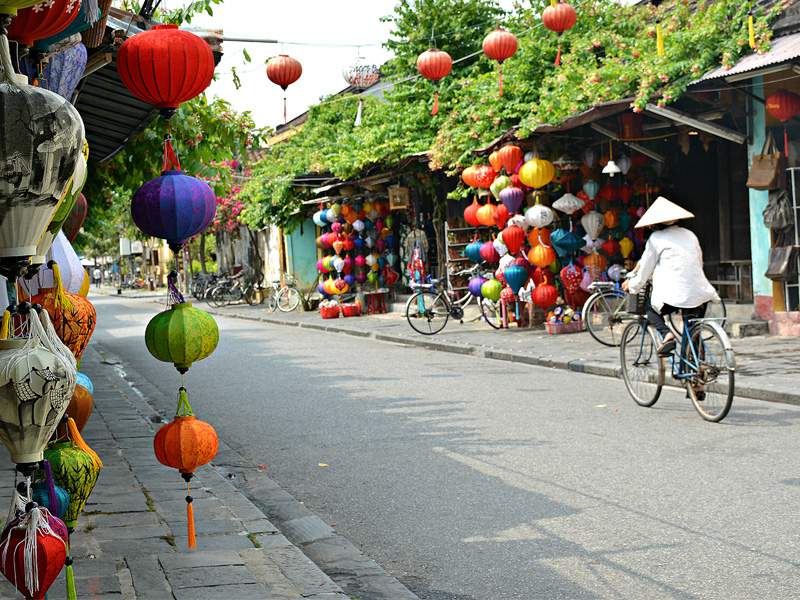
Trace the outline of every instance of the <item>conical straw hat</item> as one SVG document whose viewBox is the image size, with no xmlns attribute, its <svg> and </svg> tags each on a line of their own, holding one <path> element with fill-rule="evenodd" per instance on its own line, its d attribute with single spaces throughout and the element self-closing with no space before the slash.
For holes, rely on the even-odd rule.
<svg viewBox="0 0 800 600">
<path fill-rule="evenodd" d="M 656 224 L 669 222 L 683 219 L 694 218 L 694 214 L 684 209 L 663 197 L 658 197 L 656 201 L 650 207 L 636 224 L 634 228 L 640 228 L 650 226 Z"/>
</svg>

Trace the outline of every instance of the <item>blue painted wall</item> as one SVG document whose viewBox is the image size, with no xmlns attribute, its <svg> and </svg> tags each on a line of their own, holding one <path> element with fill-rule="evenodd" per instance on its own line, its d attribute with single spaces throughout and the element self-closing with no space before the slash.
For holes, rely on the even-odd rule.
<svg viewBox="0 0 800 600">
<path fill-rule="evenodd" d="M 301 228 L 296 229 L 292 234 L 286 236 L 287 271 L 296 273 L 299 280 L 298 284 L 308 288 L 317 278 L 317 247 L 315 242 L 316 226 L 310 218 L 303 225 L 301 235 Z"/>
<path fill-rule="evenodd" d="M 750 221 L 751 227 L 751 251 L 753 282 L 753 291 L 755 296 L 773 296 L 773 282 L 763 275 L 767 270 L 768 255 L 771 242 L 769 230 L 764 226 L 762 213 L 768 202 L 768 192 L 750 189 L 749 194 Z M 752 164 L 754 154 L 760 154 L 766 137 L 765 116 L 765 106 L 759 102 L 753 102 L 753 143 L 748 146 L 748 169 Z M 753 81 L 752 94 L 764 98 L 763 77 L 755 77 Z"/>
</svg>

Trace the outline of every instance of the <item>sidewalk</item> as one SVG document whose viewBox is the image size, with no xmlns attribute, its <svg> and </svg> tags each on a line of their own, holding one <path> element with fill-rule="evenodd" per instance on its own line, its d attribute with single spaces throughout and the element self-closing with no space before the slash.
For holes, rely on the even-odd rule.
<svg viewBox="0 0 800 600">
<path fill-rule="evenodd" d="M 365 599 L 413 600 L 417 598 L 316 516 L 222 442 L 213 464 L 199 469 L 191 484 L 197 537 L 197 550 L 187 550 L 185 485 L 177 471 L 157 463 L 151 439 L 164 419 L 144 398 L 159 393 L 154 389 L 136 389 L 133 377 L 119 361 L 93 342 L 83 355 L 82 371 L 93 381 L 95 407 L 83 435 L 105 464 L 70 541 L 78 597 L 94 600 L 348 600 L 354 596 Z M 238 481 L 280 518 L 290 541 L 236 485 Z M 320 562 L 335 565 L 340 587 L 306 556 L 299 545 Z M 0 483 L 10 496 L 15 479 L 13 465 L 0 471 Z M 47 596 L 52 600 L 66 598 L 63 570 Z M 0 599 L 15 599 L 21 596 L 5 578 L 0 577 Z M 148 388 L 145 379 L 138 379 L 141 388 Z M 4 465 L 11 465 L 6 453 Z"/>
<path fill-rule="evenodd" d="M 621 377 L 617 349 L 601 345 L 586 331 L 574 334 L 550 335 L 543 329 L 520 329 L 513 325 L 507 330 L 495 330 L 483 322 L 463 323 L 450 320 L 443 331 L 433 336 L 423 336 L 412 330 L 405 319 L 403 304 L 395 303 L 390 305 L 393 311 L 387 314 L 323 320 L 317 312 L 270 312 L 263 306 L 236 305 L 214 309 L 202 301 L 199 306 L 210 313 L 291 326 L 299 326 L 405 344 L 415 345 L 436 350 L 613 377 Z M 800 338 L 765 335 L 732 340 L 736 355 L 735 394 L 740 397 L 800 405 L 800 388 L 797 374 L 800 361 Z"/>
</svg>

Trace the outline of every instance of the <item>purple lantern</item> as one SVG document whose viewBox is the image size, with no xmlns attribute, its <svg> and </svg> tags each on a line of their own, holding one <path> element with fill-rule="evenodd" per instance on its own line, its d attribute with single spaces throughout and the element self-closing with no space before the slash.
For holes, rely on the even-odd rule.
<svg viewBox="0 0 800 600">
<path fill-rule="evenodd" d="M 472 295 L 481 299 L 482 295 L 481 290 L 481 286 L 488 280 L 480 276 L 478 276 L 470 280 L 469 285 L 469 290 Z"/>
<path fill-rule="evenodd" d="M 356 279 L 353 275 L 349 274 L 345 275 L 344 280 L 347 284 L 350 288 L 351 287 L 355 284 L 356 280 Z"/>
<path fill-rule="evenodd" d="M 500 259 L 500 255 L 494 247 L 493 242 L 485 242 L 481 247 L 480 254 L 484 261 L 491 264 L 494 263 L 498 263 Z"/>
<path fill-rule="evenodd" d="M 524 195 L 523 191 L 521 189 L 513 187 L 508 187 L 500 191 L 499 198 L 508 211 L 510 215 L 516 214 L 523 201 Z"/>
<path fill-rule="evenodd" d="M 325 298 L 329 297 L 331 295 L 326 292 L 324 288 L 324 283 L 323 285 L 322 283 L 318 285 L 318 292 Z"/>
<path fill-rule="evenodd" d="M 317 264 L 317 269 L 323 273 L 328 273 L 329 269 L 324 265 L 324 259 L 318 259 Z"/>
<path fill-rule="evenodd" d="M 208 184 L 196 178 L 184 175 L 180 170 L 162 171 L 161 176 L 147 182 L 136 191 L 131 202 L 131 212 L 134 223 L 147 235 L 164 239 L 176 254 L 189 239 L 205 230 L 214 218 L 217 204 L 215 195 Z"/>
<path fill-rule="evenodd" d="M 367 278 L 366 274 L 362 273 L 358 273 L 356 276 L 356 281 L 361 284 L 363 284 L 367 279 Z"/>
</svg>

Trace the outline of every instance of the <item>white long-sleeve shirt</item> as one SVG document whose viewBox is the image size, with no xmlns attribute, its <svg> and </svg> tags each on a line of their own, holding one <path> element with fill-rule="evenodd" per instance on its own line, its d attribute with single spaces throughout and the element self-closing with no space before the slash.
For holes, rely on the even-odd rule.
<svg viewBox="0 0 800 600">
<path fill-rule="evenodd" d="M 715 299 L 719 299 L 717 293 L 703 273 L 702 251 L 697 238 L 690 230 L 676 226 L 672 226 L 662 230 L 653 232 L 648 240 L 643 254 L 637 266 L 636 274 L 629 282 L 629 292 L 638 293 L 645 285 L 649 277 L 653 276 L 653 286 L 651 298 L 651 304 L 659 313 L 665 303 L 678 308 L 693 308 Z"/>
</svg>

